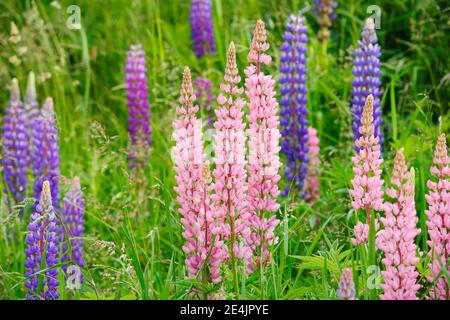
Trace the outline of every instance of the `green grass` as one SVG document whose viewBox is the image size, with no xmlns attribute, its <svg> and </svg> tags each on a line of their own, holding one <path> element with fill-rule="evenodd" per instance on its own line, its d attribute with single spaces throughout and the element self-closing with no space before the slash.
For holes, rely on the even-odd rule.
<svg viewBox="0 0 450 320">
<path fill-rule="evenodd" d="M 80 176 L 86 199 L 85 282 L 81 292 L 63 291 L 62 299 L 187 299 L 191 288 L 199 284 L 185 279 L 184 254 L 182 250 L 181 227 L 173 190 L 174 182 L 170 152 L 172 124 L 178 99 L 182 68 L 187 64 L 196 76 L 206 76 L 214 82 L 216 91 L 223 74 L 227 45 L 234 40 L 238 54 L 238 65 L 242 75 L 254 24 L 259 17 L 266 22 L 273 61 L 266 71 L 278 79 L 279 55 L 284 23 L 289 14 L 305 8 L 305 1 L 212 0 L 217 55 L 196 60 L 191 48 L 189 17 L 189 1 L 127 1 L 58 1 L 60 8 L 47 1 L 24 1 L 3 0 L 0 4 L 0 99 L 2 109 L 8 101 L 7 85 L 12 77 L 17 77 L 24 91 L 28 72 L 36 72 L 40 102 L 48 95 L 54 98 L 60 137 L 61 169 L 64 177 Z M 340 273 L 345 266 L 353 266 L 359 298 L 376 298 L 380 292 L 366 288 L 368 259 L 375 260 L 381 268 L 380 255 L 364 257 L 365 251 L 351 246 L 352 228 L 356 220 L 348 192 L 352 175 L 350 160 L 353 152 L 349 101 L 352 77 L 350 49 L 356 45 L 369 3 L 365 1 L 342 2 L 325 51 L 316 38 L 317 25 L 309 5 L 305 9 L 310 35 L 308 63 L 309 119 L 321 138 L 321 198 L 313 208 L 297 198 L 279 199 L 281 206 L 278 216 L 282 221 L 276 232 L 281 241 L 273 248 L 273 261 L 264 271 L 264 285 L 261 291 L 259 272 L 247 276 L 242 268 L 238 268 L 239 296 L 233 285 L 232 272 L 225 269 L 225 280 L 219 285 L 203 288 L 226 298 L 259 299 L 334 299 Z M 407 161 L 416 171 L 416 202 L 421 232 L 417 239 L 420 250 L 427 252 L 426 208 L 425 193 L 434 144 L 440 131 L 450 133 L 450 71 L 448 5 L 445 1 L 382 0 L 376 2 L 382 9 L 381 29 L 377 31 L 382 49 L 384 131 L 385 135 L 383 178 L 388 182 L 396 149 L 404 147 Z M 127 113 L 124 92 L 124 60 L 129 44 L 141 42 L 146 52 L 152 113 L 153 137 L 152 153 L 143 196 L 136 192 L 126 165 L 127 130 L 126 125 Z M 25 294 L 23 283 L 26 224 L 18 218 L 19 209 L 8 213 L 3 194 L 0 215 L 0 299 L 22 299 Z M 72 3 L 81 7 L 83 30 L 71 30 L 66 27 L 66 8 Z M 420 297 L 425 297 L 429 285 L 424 278 L 428 272 L 428 258 L 424 254 L 418 266 L 421 284 Z M 13 21 L 20 31 L 20 42 L 12 43 L 10 31 Z M 319 226 L 314 225 L 317 215 L 322 220 Z M 63 190 L 67 189 L 66 180 L 62 179 Z M 21 62 L 11 63 L 13 55 Z"/>
</svg>

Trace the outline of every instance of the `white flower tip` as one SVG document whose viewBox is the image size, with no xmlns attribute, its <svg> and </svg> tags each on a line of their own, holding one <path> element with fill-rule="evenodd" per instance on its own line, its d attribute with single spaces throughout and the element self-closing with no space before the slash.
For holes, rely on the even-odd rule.
<svg viewBox="0 0 450 320">
<path fill-rule="evenodd" d="M 48 182 L 47 180 L 43 182 L 42 190 L 39 203 L 46 212 L 51 205 L 52 207 L 52 199 L 50 185 L 49 180 Z"/>
<path fill-rule="evenodd" d="M 42 112 L 44 116 L 53 116 L 54 111 L 54 107 L 53 100 L 51 97 L 47 97 L 44 102 L 42 108 Z"/>
<path fill-rule="evenodd" d="M 10 91 L 11 99 L 12 101 L 16 101 L 20 100 L 20 92 L 19 83 L 17 79 L 15 78 L 13 78 L 11 82 Z"/>
<path fill-rule="evenodd" d="M 373 18 L 367 18 L 365 23 L 365 27 L 368 29 L 373 30 L 375 29 L 375 22 Z"/>
<path fill-rule="evenodd" d="M 28 75 L 27 89 L 26 94 L 27 92 L 27 96 L 32 97 L 36 97 L 36 89 L 35 80 L 35 76 L 34 72 L 30 72 Z"/>
</svg>

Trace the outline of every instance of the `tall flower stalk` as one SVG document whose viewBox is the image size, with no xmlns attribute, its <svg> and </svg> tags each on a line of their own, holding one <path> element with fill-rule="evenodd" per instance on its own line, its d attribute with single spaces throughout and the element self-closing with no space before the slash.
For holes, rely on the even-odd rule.
<svg viewBox="0 0 450 320">
<path fill-rule="evenodd" d="M 29 163 L 27 166 L 32 170 L 33 150 L 33 124 L 39 114 L 39 110 L 36 92 L 35 76 L 33 72 L 30 72 L 28 76 L 26 95 L 24 103 L 25 114 L 26 120 L 26 125 L 28 142 L 27 147 L 27 155 Z"/>
<path fill-rule="evenodd" d="M 229 243 L 229 249 L 235 289 L 238 293 L 238 285 L 236 263 L 236 259 L 244 259 L 251 264 L 252 252 L 246 245 L 245 241 L 249 235 L 249 229 L 247 223 L 247 184 L 246 180 L 247 176 L 245 168 L 245 125 L 243 121 L 243 113 L 242 109 L 245 103 L 240 97 L 244 90 L 239 87 L 240 79 L 236 62 L 236 53 L 233 41 L 229 46 L 224 81 L 221 85 L 221 93 L 217 99 L 220 107 L 216 110 L 217 120 L 214 126 L 216 130 L 215 135 L 215 155 L 214 159 L 215 167 L 213 174 L 215 179 L 213 187 L 215 192 L 213 197 L 217 215 L 222 223 L 221 235 L 224 240 Z"/>
<path fill-rule="evenodd" d="M 212 17 L 211 13 L 212 9 L 210 0 L 191 0 L 190 15 L 191 32 L 192 36 L 193 44 L 193 48 L 195 52 L 196 57 L 199 58 L 206 54 L 211 54 L 215 53 L 216 49 L 213 27 Z"/>
<path fill-rule="evenodd" d="M 414 240 L 420 231 L 416 226 L 418 219 L 416 213 L 414 197 L 414 171 L 408 172 L 402 148 L 396 154 L 391 182 L 393 187 L 388 188 L 386 192 L 389 197 L 395 200 L 393 203 L 386 201 L 384 205 L 385 217 L 381 218 L 384 229 L 379 231 L 377 235 L 377 247 L 384 252 L 385 257 L 382 260 L 386 270 L 382 271 L 384 282 L 381 286 L 384 291 L 380 298 L 384 300 L 417 300 L 417 290 L 421 287 L 417 282 L 418 273 L 415 266 L 419 260 L 416 256 L 416 251 L 417 247 Z"/>
<path fill-rule="evenodd" d="M 354 142 L 361 136 L 359 129 L 362 113 L 367 95 L 372 95 L 374 99 L 373 110 L 373 118 L 374 136 L 378 138 L 380 147 L 382 146 L 383 139 L 381 127 L 382 119 L 381 101 L 380 100 L 381 92 L 380 88 L 381 84 L 380 58 L 381 54 L 381 49 L 375 31 L 375 24 L 373 19 L 369 18 L 365 23 L 361 38 L 358 42 L 358 46 L 353 53 L 353 68 L 352 72 L 354 79 L 352 83 L 353 88 L 351 92 L 352 96 L 351 102 L 352 106 Z"/>
<path fill-rule="evenodd" d="M 59 284 L 58 277 L 58 270 L 56 266 L 58 262 L 59 243 L 57 219 L 52 204 L 52 197 L 50 189 L 50 185 L 48 181 L 44 181 L 39 201 L 35 207 L 30 219 L 28 227 L 28 233 L 25 240 L 27 247 L 26 251 L 25 274 L 26 279 L 25 285 L 28 290 L 26 297 L 27 300 L 50 300 L 57 299 L 60 294 L 58 291 Z"/>
<path fill-rule="evenodd" d="M 334 12 L 338 5 L 338 2 L 334 0 L 314 0 L 314 12 L 317 16 L 317 20 L 319 24 L 320 28 L 318 35 L 318 39 L 322 42 L 328 40 L 330 36 L 329 28 L 330 28 L 334 19 L 336 19 L 337 14 Z"/>
<path fill-rule="evenodd" d="M 193 91 L 190 69 L 185 67 L 181 89 L 180 105 L 177 109 L 178 118 L 173 121 L 174 130 L 173 137 L 176 143 L 173 150 L 174 169 L 176 173 L 176 184 L 177 201 L 180 206 L 179 212 L 182 216 L 181 221 L 184 227 L 183 236 L 186 242 L 182 249 L 187 255 L 186 264 L 190 278 L 195 278 L 205 284 L 210 281 L 217 282 L 221 281 L 220 266 L 227 256 L 227 249 L 220 237 L 220 228 L 216 223 L 214 215 L 217 210 L 211 200 L 210 191 L 211 180 L 209 163 L 205 159 L 201 126 L 201 119 L 197 119 L 198 106 L 193 104 L 195 97 Z M 207 293 L 203 292 L 203 298 L 207 298 Z"/>
<path fill-rule="evenodd" d="M 427 222 L 429 237 L 428 243 L 430 250 L 428 254 L 432 261 L 429 266 L 431 270 L 431 275 L 427 278 L 433 285 L 430 294 L 433 299 L 446 300 L 450 300 L 450 284 L 444 273 L 450 274 L 450 159 L 448 152 L 445 134 L 441 134 L 438 138 L 434 155 L 434 164 L 431 168 L 431 174 L 436 178 L 428 180 L 427 185 L 429 191 L 426 197 L 428 208 L 425 213 L 428 218 Z"/>
<path fill-rule="evenodd" d="M 248 147 L 249 151 L 247 168 L 248 174 L 248 208 L 250 216 L 249 223 L 253 232 L 248 239 L 248 244 L 254 252 L 258 248 L 259 258 L 255 259 L 254 264 L 259 265 L 262 273 L 263 266 L 270 258 L 269 246 L 277 242 L 274 231 L 279 222 L 274 214 L 266 218 L 266 214 L 276 212 L 279 208 L 276 198 L 280 193 L 277 183 L 280 179 L 278 171 L 281 166 L 279 156 L 280 146 L 279 148 L 280 133 L 278 129 L 279 122 L 278 115 L 278 104 L 276 100 L 274 87 L 275 83 L 271 76 L 266 75 L 261 71 L 262 66 L 271 63 L 271 57 L 265 53 L 270 46 L 266 41 L 266 29 L 263 21 L 258 19 L 250 47 L 248 58 L 249 66 L 245 69 L 246 81 L 245 79 L 246 94 L 249 100 L 249 113 L 247 117 L 249 125 L 248 134 Z M 253 269 L 255 265 L 249 265 L 249 271 Z"/>
<path fill-rule="evenodd" d="M 130 51 L 128 52 L 125 69 L 126 76 L 125 76 L 128 113 L 129 149 L 128 155 L 130 168 L 145 168 L 149 157 L 151 139 L 150 106 L 148 95 L 145 54 L 140 44 L 130 46 Z"/>
<path fill-rule="evenodd" d="M 359 131 L 361 135 L 355 142 L 356 149 L 358 150 L 352 158 L 354 177 L 351 182 L 353 188 L 349 191 L 352 197 L 352 207 L 356 210 L 363 210 L 366 214 L 366 223 L 358 222 L 354 229 L 355 233 L 355 238 L 351 240 L 355 245 L 367 242 L 369 234 L 370 224 L 372 216 L 372 211 L 383 211 L 383 195 L 382 186 L 384 182 L 381 178 L 382 171 L 380 167 L 383 162 L 380 151 L 379 138 L 374 136 L 373 113 L 373 107 L 374 99 L 372 95 L 369 95 L 366 100 L 361 119 Z M 376 218 L 374 222 L 376 225 Z"/>
<path fill-rule="evenodd" d="M 60 173 L 59 150 L 58 143 L 59 139 L 57 130 L 55 126 L 55 116 L 52 98 L 47 98 L 43 105 L 40 113 L 33 122 L 33 129 L 32 133 L 33 137 L 32 141 L 33 151 L 33 173 L 35 178 L 34 185 L 34 195 L 35 199 L 40 199 L 40 195 L 44 181 L 49 181 L 51 188 L 53 206 L 57 208 L 59 203 L 59 177 Z"/>
<path fill-rule="evenodd" d="M 62 229 L 64 233 L 63 237 L 63 250 L 62 254 L 63 270 L 66 271 L 69 265 L 75 264 L 79 267 L 84 267 L 83 250 L 84 220 L 84 210 L 85 206 L 79 177 L 75 177 L 72 181 L 69 189 L 64 198 L 64 201 L 61 212 Z"/>
<path fill-rule="evenodd" d="M 283 138 L 281 145 L 281 150 L 286 156 L 287 161 L 285 172 L 288 182 L 285 187 L 283 194 L 286 197 L 292 189 L 296 195 L 304 196 L 304 182 L 307 174 L 308 166 L 308 131 L 307 110 L 306 105 L 307 101 L 306 72 L 306 57 L 307 28 L 305 24 L 305 18 L 300 15 L 291 15 L 286 25 L 286 30 L 283 36 L 284 41 L 281 47 L 281 65 L 280 70 L 282 74 L 280 80 L 282 97 L 280 102 L 282 119 L 280 123 L 283 127 L 281 131 Z"/>
<path fill-rule="evenodd" d="M 10 96 L 10 100 L 3 118 L 2 135 L 2 158 L 4 185 L 4 190 L 8 197 L 10 205 L 14 205 L 23 201 L 26 193 L 27 177 L 26 179 L 27 157 L 27 148 L 28 144 L 26 124 L 26 119 L 20 97 L 20 91 L 17 79 L 13 79 L 11 85 Z"/>
</svg>

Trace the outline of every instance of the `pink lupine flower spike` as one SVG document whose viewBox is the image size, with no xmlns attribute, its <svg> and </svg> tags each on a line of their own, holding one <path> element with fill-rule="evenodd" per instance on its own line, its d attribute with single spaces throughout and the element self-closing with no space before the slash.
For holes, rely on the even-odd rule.
<svg viewBox="0 0 450 320">
<path fill-rule="evenodd" d="M 270 258 L 268 246 L 277 242 L 274 231 L 279 222 L 275 215 L 266 218 L 264 212 L 276 212 L 279 208 L 276 198 L 280 193 L 277 183 L 280 179 L 278 171 L 281 166 L 279 155 L 280 148 L 279 143 L 280 137 L 278 111 L 278 104 L 276 100 L 274 87 L 275 83 L 271 76 L 267 76 L 261 70 L 261 66 L 271 63 L 271 57 L 265 53 L 270 46 L 266 41 L 266 29 L 262 20 L 258 20 L 254 33 L 248 56 L 249 66 L 245 69 L 246 79 L 245 84 L 247 96 L 249 100 L 249 114 L 247 118 L 249 123 L 248 134 L 249 138 L 248 145 L 249 151 L 248 162 L 248 209 L 251 216 L 250 224 L 253 232 L 250 236 L 248 243 L 253 250 L 260 248 L 260 257 L 253 263 L 260 264 L 267 262 Z M 250 271 L 255 266 L 249 266 Z"/>
<path fill-rule="evenodd" d="M 402 148 L 396 153 L 392 178 L 392 187 L 387 189 L 387 195 L 396 201 L 392 203 L 386 201 L 384 205 L 385 217 L 380 219 L 385 229 L 379 231 L 377 235 L 377 247 L 384 252 L 385 257 L 381 260 L 385 266 L 386 270 L 382 271 L 384 282 L 381 286 L 385 292 L 379 297 L 383 300 L 417 300 L 417 290 L 421 287 L 417 283 L 418 273 L 415 266 L 419 259 L 416 256 L 416 246 L 414 240 L 416 236 L 420 231 L 416 226 L 418 219 L 416 213 L 414 197 L 414 171 L 408 172 Z"/>
<path fill-rule="evenodd" d="M 427 224 L 430 240 L 427 242 L 430 248 L 429 257 L 433 260 L 430 264 L 431 274 L 428 279 L 433 285 L 430 294 L 432 299 L 446 300 L 450 299 L 450 284 L 447 279 L 442 273 L 447 271 L 450 275 L 450 162 L 445 135 L 441 134 L 438 139 L 434 155 L 434 164 L 431 168 L 431 173 L 437 179 L 433 180 L 428 180 L 427 185 L 429 191 L 426 197 L 428 208 L 425 213 L 428 218 Z M 442 266 L 447 266 L 447 270 L 442 270 Z"/>
<path fill-rule="evenodd" d="M 219 237 L 220 231 L 216 224 L 214 216 L 215 209 L 210 197 L 210 186 L 211 180 L 209 163 L 205 160 L 200 119 L 196 117 L 198 106 L 193 104 L 195 97 L 192 86 L 191 73 L 188 67 L 184 69 L 180 100 L 181 106 L 177 108 L 178 118 L 173 121 L 174 130 L 173 137 L 176 143 L 173 149 L 174 169 L 176 173 L 175 177 L 177 185 L 175 189 L 177 196 L 177 201 L 180 206 L 179 212 L 182 216 L 181 221 L 184 227 L 183 237 L 186 241 L 183 250 L 187 255 L 186 266 L 188 270 L 189 278 L 195 278 L 205 283 L 210 281 L 217 282 L 221 281 L 220 267 L 227 254 L 226 247 Z M 202 298 L 206 298 L 205 292 Z"/>
<path fill-rule="evenodd" d="M 350 191 L 352 198 L 352 206 L 354 210 L 363 209 L 366 213 L 366 223 L 358 222 L 354 229 L 355 237 L 352 241 L 354 245 L 368 242 L 369 228 L 372 210 L 377 211 L 382 211 L 383 207 L 383 193 L 382 189 L 383 181 L 381 177 L 382 170 L 380 168 L 382 161 L 379 143 L 379 138 L 374 136 L 373 115 L 373 107 L 374 99 L 372 95 L 369 95 L 366 100 L 361 119 L 361 125 L 359 130 L 361 134 L 360 138 L 356 140 L 355 144 L 358 150 L 352 158 L 354 166 L 353 171 L 355 175 L 351 182 L 353 187 Z M 375 229 L 379 227 L 375 218 Z"/>
<path fill-rule="evenodd" d="M 220 107 L 216 110 L 217 120 L 214 125 L 216 130 L 215 138 L 215 169 L 213 174 L 215 178 L 214 188 L 215 192 L 214 199 L 217 215 L 222 227 L 221 233 L 224 240 L 230 243 L 229 248 L 234 283 L 236 291 L 238 290 L 236 263 L 236 259 L 243 259 L 251 263 L 252 251 L 246 244 L 246 240 L 249 235 L 247 205 L 247 189 L 245 163 L 245 127 L 242 108 L 246 103 L 239 96 L 243 93 L 243 89 L 239 87 L 240 78 L 236 62 L 236 53 L 233 41 L 229 46 L 224 81 L 220 86 L 222 91 L 217 100 Z"/>
</svg>

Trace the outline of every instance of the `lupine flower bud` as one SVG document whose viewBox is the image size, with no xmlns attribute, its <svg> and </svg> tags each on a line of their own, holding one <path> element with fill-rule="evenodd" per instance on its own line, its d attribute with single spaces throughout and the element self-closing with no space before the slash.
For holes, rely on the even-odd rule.
<svg viewBox="0 0 450 320">
<path fill-rule="evenodd" d="M 437 179 L 433 180 L 428 180 L 427 185 L 429 191 L 426 197 L 428 208 L 425 212 L 428 218 L 427 224 L 430 240 L 427 242 L 430 248 L 428 255 L 432 260 L 429 266 L 431 270 L 431 274 L 427 279 L 433 284 L 430 295 L 433 299 L 448 300 L 450 296 L 450 284 L 447 279 L 442 273 L 450 273 L 450 159 L 448 152 L 445 134 L 441 134 L 438 138 L 434 155 L 434 164 L 431 168 L 431 174 Z M 442 266 L 447 266 L 447 270 L 442 270 Z"/>
<path fill-rule="evenodd" d="M 353 244 L 365 243 L 368 238 L 371 210 L 378 211 L 383 211 L 383 195 L 382 186 L 384 182 L 381 178 L 382 171 L 380 167 L 383 161 L 380 150 L 379 142 L 379 138 L 374 136 L 373 117 L 373 107 L 374 99 L 372 95 L 369 95 L 366 100 L 361 119 L 361 124 L 359 131 L 361 135 L 355 142 L 356 152 L 352 159 L 354 166 L 353 171 L 355 175 L 351 182 L 353 187 L 350 191 L 353 200 L 352 205 L 354 210 L 363 209 L 366 213 L 366 223 L 358 222 L 354 229 L 356 238 L 352 239 Z M 375 228 L 378 228 L 377 221 L 375 218 Z"/>
<path fill-rule="evenodd" d="M 238 258 L 244 259 L 250 264 L 252 251 L 245 245 L 245 241 L 249 234 L 249 229 L 247 224 L 248 214 L 246 210 L 247 206 L 247 189 L 245 163 L 245 125 L 243 121 L 243 113 L 242 109 L 245 103 L 240 97 L 244 90 L 239 87 L 240 78 L 236 62 L 236 56 L 234 42 L 229 45 L 224 81 L 220 86 L 222 92 L 217 99 L 219 107 L 216 111 L 217 119 L 214 126 L 216 130 L 215 135 L 215 156 L 214 160 L 215 166 L 214 174 L 215 182 L 213 186 L 215 193 L 213 197 L 217 215 L 222 224 L 222 233 L 223 239 L 229 242 L 230 251 L 233 259 Z"/>
<path fill-rule="evenodd" d="M 377 247 L 384 252 L 385 257 L 381 260 L 385 266 L 386 270 L 381 272 L 385 282 L 381 286 L 385 292 L 379 297 L 384 300 L 417 300 L 417 290 L 421 287 L 417 283 L 418 272 L 416 270 L 415 265 L 419 260 L 416 256 L 416 246 L 414 240 L 416 236 L 420 231 L 416 226 L 418 219 L 416 213 L 414 197 L 414 177 L 408 172 L 402 148 L 397 153 L 395 159 L 393 173 L 391 180 L 393 187 L 387 189 L 388 196 L 394 199 L 395 203 L 385 202 L 384 207 L 385 217 L 380 219 L 385 229 L 379 231 L 377 235 Z"/>
<path fill-rule="evenodd" d="M 35 207 L 30 219 L 28 227 L 29 232 L 26 237 L 26 258 L 25 266 L 26 270 L 25 275 L 26 278 L 25 285 L 28 290 L 26 298 L 29 300 L 36 300 L 40 299 L 49 300 L 57 299 L 60 294 L 58 290 L 59 283 L 58 278 L 58 270 L 56 267 L 58 260 L 59 242 L 57 221 L 52 203 L 52 197 L 50 189 L 50 185 L 48 181 L 44 181 L 39 201 Z M 41 283 L 40 290 L 38 291 L 40 282 Z M 43 272 L 40 270 L 48 270 Z"/>
<path fill-rule="evenodd" d="M 32 156 L 33 148 L 32 142 L 33 138 L 33 126 L 34 122 L 39 115 L 39 111 L 36 92 L 35 77 L 34 73 L 30 72 L 28 76 L 27 88 L 25 100 L 24 105 L 26 121 L 27 135 L 28 139 L 27 150 L 27 155 L 29 163 L 28 166 L 32 170 L 32 166 L 33 154 Z"/>
<path fill-rule="evenodd" d="M 319 138 L 317 136 L 317 129 L 310 127 L 308 129 L 308 139 L 307 146 L 309 150 L 307 155 L 309 159 L 308 169 L 307 174 L 305 181 L 305 200 L 313 206 L 319 198 L 319 183 L 318 179 L 320 172 L 319 168 L 320 166 L 319 152 L 320 152 L 319 142 Z"/>
<path fill-rule="evenodd" d="M 196 57 L 199 58 L 206 54 L 211 54 L 215 53 L 216 49 L 214 35 L 212 18 L 211 11 L 211 4 L 210 0 L 191 0 L 190 17 L 191 31 L 193 43 L 193 48 L 195 52 Z"/>
<path fill-rule="evenodd" d="M 282 107 L 281 112 L 282 119 L 280 123 L 283 127 L 281 134 L 283 138 L 281 145 L 281 150 L 286 156 L 287 161 L 285 172 L 288 182 L 285 187 L 283 195 L 287 196 L 292 188 L 299 196 L 304 196 L 304 182 L 308 168 L 308 130 L 307 111 L 306 104 L 307 100 L 306 96 L 307 92 L 306 81 L 306 57 L 307 28 L 305 24 L 305 18 L 300 15 L 291 15 L 286 25 L 286 30 L 283 36 L 284 41 L 281 47 L 280 70 L 282 74 L 280 80 L 282 97 L 280 103 Z"/>
<path fill-rule="evenodd" d="M 329 39 L 330 33 L 329 28 L 331 27 L 333 19 L 336 19 L 337 14 L 334 12 L 338 5 L 338 2 L 334 0 L 314 0 L 315 7 L 313 12 L 317 15 L 317 19 L 320 26 L 320 31 L 319 29 L 318 37 L 319 41 L 325 41 Z"/>
<path fill-rule="evenodd" d="M 205 161 L 201 124 L 201 120 L 196 117 L 199 107 L 192 104 L 195 99 L 193 91 L 190 69 L 186 67 L 183 74 L 183 80 L 181 88 L 180 105 L 177 109 L 178 117 L 173 123 L 174 130 L 173 137 L 176 143 L 173 150 L 174 169 L 176 173 L 175 179 L 177 184 L 175 188 L 177 195 L 177 201 L 180 206 L 181 222 L 184 227 L 183 237 L 186 241 L 183 250 L 188 256 L 186 264 L 190 278 L 198 278 L 199 280 L 216 282 L 220 281 L 220 266 L 227 256 L 227 249 L 220 237 L 220 229 L 216 225 L 214 215 L 216 211 L 214 205 L 210 199 L 210 185 L 211 181 L 209 163 Z M 204 273 L 198 277 L 199 271 L 209 271 L 208 278 L 203 278 Z"/>
<path fill-rule="evenodd" d="M 214 97 L 211 91 L 212 87 L 212 83 L 209 79 L 203 78 L 197 78 L 193 83 L 194 88 L 197 100 L 200 100 L 199 104 L 202 109 L 202 114 L 206 114 L 207 118 L 207 123 L 208 127 L 212 127 L 214 124 L 214 115 L 213 117 L 214 108 L 213 103 Z"/>
<path fill-rule="evenodd" d="M 149 146 L 151 142 L 150 107 L 148 96 L 145 55 L 140 44 L 136 45 L 132 45 L 128 53 L 125 70 L 126 75 L 125 79 L 126 85 L 128 113 L 129 113 L 128 121 L 129 141 L 129 151 L 128 155 L 130 168 L 134 168 L 138 167 L 143 168 L 145 167 L 149 157 Z"/>
<path fill-rule="evenodd" d="M 59 186 L 60 164 L 59 159 L 58 134 L 55 125 L 55 117 L 52 98 L 47 98 L 43 104 L 41 112 L 35 120 L 33 126 L 33 138 L 32 142 L 33 150 L 33 173 L 35 178 L 34 187 L 34 195 L 35 199 L 40 199 L 40 195 L 42 188 L 43 181 L 50 181 L 53 207 L 58 207 L 59 201 Z"/>
<path fill-rule="evenodd" d="M 20 91 L 17 79 L 13 79 L 11 85 L 9 106 L 8 104 L 3 118 L 2 135 L 2 159 L 4 183 L 4 192 L 11 198 L 10 204 L 14 205 L 24 200 L 26 189 L 27 180 L 26 176 L 27 160 L 27 147 L 28 145 L 26 125 L 26 120 L 20 97 Z"/>
<path fill-rule="evenodd" d="M 339 283 L 339 288 L 337 291 L 337 296 L 342 299 L 345 300 L 358 300 L 355 296 L 356 293 L 354 284 L 353 277 L 352 269 L 348 267 L 343 270 Z"/>
<path fill-rule="evenodd" d="M 377 42 L 377 37 L 375 31 L 375 25 L 373 19 L 367 19 L 362 33 L 362 37 L 353 53 L 353 68 L 352 73 L 354 77 L 352 84 L 353 88 L 351 92 L 352 96 L 351 102 L 352 106 L 354 142 L 361 136 L 359 129 L 361 121 L 361 116 L 367 95 L 372 95 L 374 99 L 373 110 L 373 118 L 374 136 L 378 138 L 381 149 L 383 139 L 381 127 L 382 119 L 381 101 L 380 100 L 381 92 L 380 88 L 381 84 L 381 73 L 380 68 L 381 64 L 379 59 L 381 55 L 381 48 Z"/>
<path fill-rule="evenodd" d="M 280 179 L 278 171 L 281 166 L 279 155 L 280 148 L 279 144 L 280 136 L 278 114 L 278 104 L 275 97 L 274 87 L 275 83 L 271 76 L 264 75 L 261 71 L 261 65 L 270 63 L 271 57 L 265 53 L 270 46 L 266 41 L 266 29 L 262 20 L 258 20 L 254 33 L 248 56 L 249 65 L 245 70 L 246 77 L 245 86 L 248 99 L 249 113 L 247 117 L 249 124 L 248 134 L 249 138 L 248 145 L 249 150 L 247 172 L 248 170 L 248 208 L 251 218 L 249 223 L 253 232 L 248 239 L 248 244 L 254 252 L 259 247 L 260 257 L 255 260 L 256 265 L 267 262 L 270 258 L 268 246 L 277 242 L 274 231 L 279 222 L 275 215 L 265 218 L 265 212 L 276 212 L 279 208 L 276 198 L 280 193 L 277 183 Z M 250 272 L 254 266 L 248 266 Z"/>
<path fill-rule="evenodd" d="M 80 267 L 84 267 L 83 250 L 83 242 L 82 238 L 84 233 L 84 203 L 83 194 L 81 189 L 79 177 L 75 177 L 72 181 L 69 189 L 65 196 L 63 206 L 61 212 L 62 229 L 64 233 L 62 237 L 63 241 L 63 251 L 62 262 L 64 263 L 63 268 L 65 272 L 68 265 L 75 264 Z"/>
</svg>

